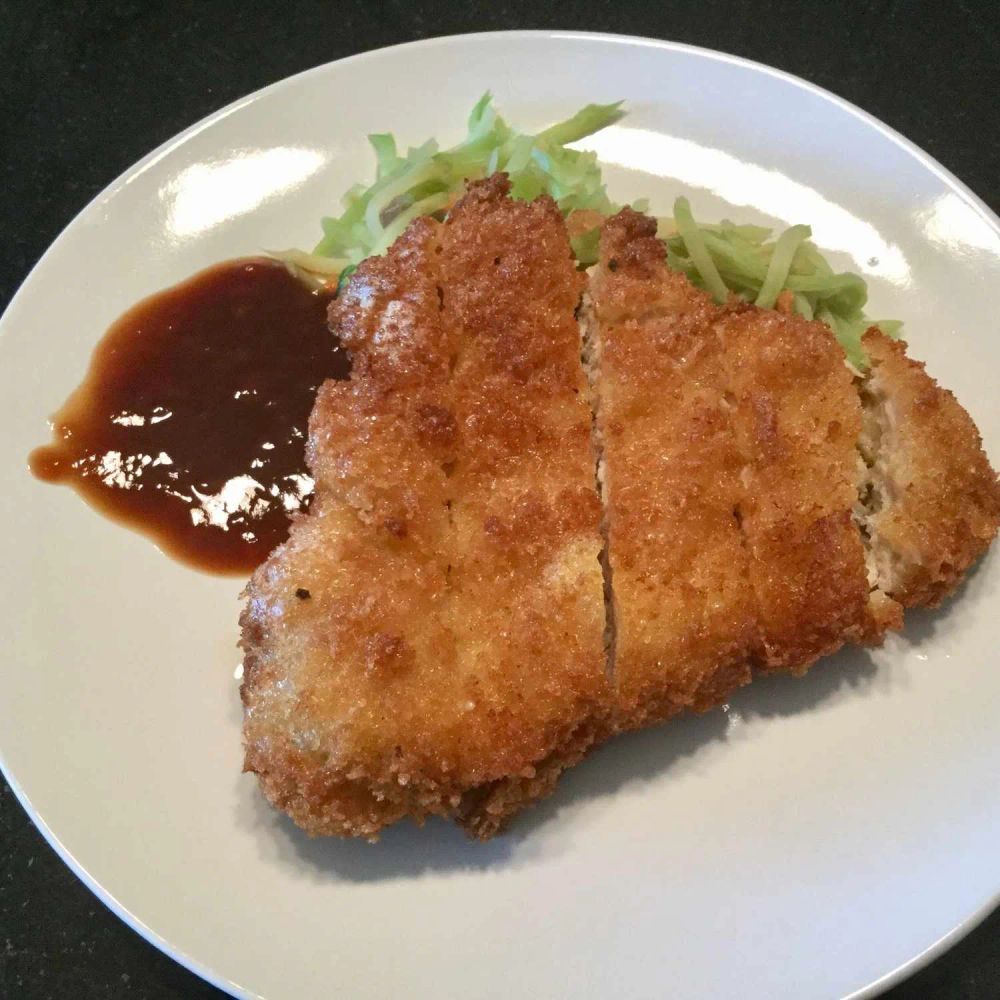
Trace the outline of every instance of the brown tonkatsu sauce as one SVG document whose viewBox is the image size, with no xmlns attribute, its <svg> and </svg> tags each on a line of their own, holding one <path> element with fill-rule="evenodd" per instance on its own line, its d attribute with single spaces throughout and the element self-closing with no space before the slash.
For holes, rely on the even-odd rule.
<svg viewBox="0 0 1000 1000">
<path fill-rule="evenodd" d="M 307 505 L 313 487 L 303 460 L 308 420 L 317 388 L 326 378 L 346 378 L 350 363 L 325 323 L 329 295 L 311 291 L 278 262 L 253 258 L 222 263 L 135 305 L 110 328 L 95 350 L 87 376 L 53 419 L 54 442 L 31 453 L 30 468 L 41 480 L 70 484 L 96 509 L 151 536 L 168 553 L 199 568 L 221 573 L 248 573 L 288 536 L 289 515 Z"/>
</svg>

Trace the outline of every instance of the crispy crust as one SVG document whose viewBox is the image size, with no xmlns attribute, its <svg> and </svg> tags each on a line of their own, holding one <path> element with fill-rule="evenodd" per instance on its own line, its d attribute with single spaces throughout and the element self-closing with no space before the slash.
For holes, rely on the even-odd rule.
<svg viewBox="0 0 1000 1000">
<path fill-rule="evenodd" d="M 523 782 L 520 804 L 551 786 L 535 779 L 540 764 L 554 776 L 563 750 L 575 761 L 581 727 L 604 697 L 603 600 L 593 458 L 574 310 L 580 289 L 561 218 L 552 202 L 512 203 L 503 178 L 472 186 L 444 226 L 425 221 L 412 226 L 387 257 L 366 261 L 331 308 L 331 322 L 353 354 L 352 379 L 323 386 L 311 420 L 309 455 L 316 486 L 313 508 L 251 580 L 243 623 L 246 769 L 257 773 L 269 799 L 309 832 L 372 836 L 405 815 L 454 814 L 468 791 L 514 776 Z M 472 828 L 489 828 L 466 797 L 461 816 Z"/>
<path fill-rule="evenodd" d="M 862 340 L 872 365 L 864 387 L 869 418 L 874 426 L 869 441 L 870 484 L 873 494 L 868 525 L 882 589 L 907 608 L 916 605 L 936 606 L 956 588 L 968 570 L 995 538 L 1000 522 L 1000 486 L 984 452 L 976 425 L 950 391 L 941 388 L 926 372 L 923 364 L 906 357 L 906 343 L 892 340 L 872 328 Z"/>
<path fill-rule="evenodd" d="M 444 312 L 464 345 L 451 378 L 464 435 L 463 452 L 452 476 L 456 582 L 452 611 L 469 637 L 466 648 L 476 657 L 488 656 L 497 694 L 492 711 L 512 715 L 520 741 L 538 740 L 530 753 L 504 767 L 502 778 L 476 808 L 470 795 L 459 809 L 462 824 L 477 837 L 495 833 L 507 815 L 550 791 L 562 769 L 578 759 L 588 720 L 605 696 L 603 641 L 604 615 L 599 503 L 596 494 L 585 378 L 579 364 L 579 331 L 574 314 L 583 286 L 570 255 L 565 227 L 555 204 L 547 197 L 529 204 L 506 201 L 506 184 L 496 180 L 472 187 L 443 232 L 441 256 Z"/>
<path fill-rule="evenodd" d="M 759 633 L 755 657 L 761 667 L 802 672 L 819 657 L 873 632 L 862 540 L 852 517 L 857 498 L 856 444 L 861 426 L 861 407 L 842 353 L 828 326 L 792 315 L 746 307 L 724 310 L 716 324 L 724 344 L 735 431 L 743 457 L 743 489 L 738 508 L 749 553 Z"/>
<path fill-rule="evenodd" d="M 633 728 L 664 719 L 686 708 L 704 708 L 750 678 L 749 655 L 756 637 L 754 604 L 746 551 L 735 511 L 739 500 L 741 463 L 726 397 L 724 345 L 712 326 L 719 309 L 680 274 L 667 270 L 654 221 L 627 209 L 608 221 L 602 231 L 599 266 L 591 276 L 592 313 L 589 334 L 594 343 L 597 425 L 603 451 L 603 482 L 616 631 L 615 672 L 618 728 Z"/>
<path fill-rule="evenodd" d="M 602 723 L 602 713 L 598 710 L 591 719 L 586 720 L 560 744 L 559 748 L 521 776 L 508 778 L 473 789 L 464 796 L 455 813 L 455 819 L 472 838 L 487 840 L 503 831 L 513 816 L 551 794 L 563 772 L 581 761 L 608 731 Z"/>
</svg>

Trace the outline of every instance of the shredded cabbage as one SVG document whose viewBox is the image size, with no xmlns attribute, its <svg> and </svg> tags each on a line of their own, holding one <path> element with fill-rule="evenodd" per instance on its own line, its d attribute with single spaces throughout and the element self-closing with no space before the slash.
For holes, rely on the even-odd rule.
<svg viewBox="0 0 1000 1000">
<path fill-rule="evenodd" d="M 391 134 L 375 134 L 368 136 L 376 158 L 376 177 L 371 186 L 355 185 L 344 195 L 341 215 L 321 219 L 323 237 L 310 254 L 299 249 L 273 253 L 315 284 L 340 286 L 364 258 L 385 252 L 411 221 L 424 215 L 442 219 L 467 182 L 501 171 L 509 174 L 512 197 L 529 200 L 546 193 L 553 198 L 565 216 L 578 211 L 608 216 L 620 209 L 608 197 L 596 154 L 568 147 L 622 117 L 621 103 L 587 106 L 571 117 L 534 135 L 517 132 L 497 112 L 487 92 L 470 111 L 465 139 L 451 149 L 441 150 L 433 138 L 401 155 Z M 783 292 L 791 293 L 791 308 L 808 319 L 819 319 L 831 327 L 851 363 L 861 369 L 868 364 L 861 347 L 861 336 L 870 325 L 877 325 L 888 335 L 897 336 L 900 325 L 897 321 L 869 321 L 863 311 L 867 298 L 866 284 L 857 274 L 835 273 L 811 240 L 809 226 L 794 225 L 774 239 L 766 228 L 729 222 L 711 225 L 696 222 L 686 197 L 675 201 L 673 218 L 658 220 L 658 233 L 665 243 L 667 263 L 722 302 L 733 292 L 764 308 L 774 308 Z M 598 227 L 573 235 L 570 245 L 580 266 L 592 265 L 598 258 Z M 632 206 L 645 212 L 645 200 Z"/>
<path fill-rule="evenodd" d="M 659 219 L 657 232 L 666 240 L 668 265 L 687 274 L 693 283 L 708 290 L 720 303 L 733 291 L 763 308 L 774 308 L 781 291 L 791 292 L 793 310 L 808 319 L 819 319 L 831 327 L 852 365 L 862 370 L 868 366 L 860 338 L 869 327 L 877 326 L 889 336 L 896 337 L 902 324 L 894 320 L 872 321 L 864 313 L 868 290 L 861 276 L 848 272 L 835 273 L 810 239 L 811 229 L 804 225 L 791 226 L 772 241 L 768 228 L 737 225 L 725 219 L 718 225 L 696 224 L 686 198 L 676 199 L 673 219 Z"/>
<path fill-rule="evenodd" d="M 465 140 L 443 152 L 432 139 L 400 156 L 394 138 L 386 133 L 368 136 L 376 157 L 376 181 L 369 187 L 356 186 L 345 194 L 341 215 L 322 219 L 323 236 L 312 255 L 356 265 L 368 255 L 383 253 L 412 220 L 422 215 L 442 216 L 468 180 L 479 179 L 501 170 L 509 175 L 513 197 L 530 200 L 544 193 L 553 197 L 564 214 L 584 209 L 608 214 L 617 210 L 607 196 L 596 154 L 567 148 L 567 144 L 585 137 L 621 117 L 620 104 L 589 105 L 570 118 L 533 135 L 518 133 L 496 112 L 489 92 L 480 99 L 470 113 Z"/>
</svg>

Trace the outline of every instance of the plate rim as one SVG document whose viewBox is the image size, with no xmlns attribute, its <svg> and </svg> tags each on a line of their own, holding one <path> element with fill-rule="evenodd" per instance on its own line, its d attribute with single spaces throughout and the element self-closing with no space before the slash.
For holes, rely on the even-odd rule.
<svg viewBox="0 0 1000 1000">
<path fill-rule="evenodd" d="M 797 89 L 811 93 L 856 118 L 909 154 L 959 196 L 993 231 L 1000 235 L 1000 216 L 962 180 L 930 154 L 877 117 L 830 90 L 797 75 L 742 56 L 688 43 L 629 34 L 552 29 L 517 29 L 437 35 L 367 50 L 315 65 L 265 85 L 226 104 L 168 138 L 125 169 L 77 211 L 61 229 L 22 280 L 0 317 L 0 337 L 7 317 L 14 313 L 26 290 L 58 244 L 90 209 L 114 197 L 120 189 L 193 137 L 264 96 L 293 85 L 332 66 L 380 58 L 397 51 L 493 40 L 591 41 L 687 54 L 767 75 Z M 240 1000 L 267 1000 L 263 996 L 224 977 L 173 944 L 128 909 L 90 874 L 49 826 L 7 764 L 0 745 L 0 770 L 29 819 L 58 857 L 103 905 L 156 949 L 203 980 Z M 1000 885 L 967 916 L 920 952 L 870 983 L 847 995 L 844 1000 L 864 1000 L 875 997 L 912 976 L 954 946 L 984 921 L 1000 904 Z"/>
</svg>

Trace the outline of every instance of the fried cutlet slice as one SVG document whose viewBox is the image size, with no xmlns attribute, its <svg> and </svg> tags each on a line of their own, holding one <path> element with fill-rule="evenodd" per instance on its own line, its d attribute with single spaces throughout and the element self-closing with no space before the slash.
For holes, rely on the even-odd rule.
<svg viewBox="0 0 1000 1000">
<path fill-rule="evenodd" d="M 466 696 L 490 725 L 485 745 L 509 754 L 490 767 L 493 774 L 519 777 L 469 793 L 461 807 L 462 822 L 471 833 L 485 837 L 495 831 L 516 802 L 518 807 L 542 794 L 587 744 L 604 686 L 604 610 L 599 506 L 586 379 L 580 364 L 580 330 L 574 314 L 584 285 L 572 259 L 565 227 L 555 203 L 545 197 L 529 204 L 507 200 L 507 179 L 498 177 L 472 188 L 443 229 L 441 263 L 444 314 L 462 345 L 450 384 L 463 434 L 462 451 L 451 474 L 454 545 L 452 613 L 465 630 L 459 671 L 467 676 Z"/>
<path fill-rule="evenodd" d="M 904 606 L 936 606 L 958 586 L 968 569 L 983 553 L 995 537 L 1000 523 L 1000 486 L 983 449 L 976 425 L 951 392 L 940 387 L 926 372 L 923 364 L 907 358 L 905 342 L 891 340 L 873 327 L 862 340 L 871 365 L 860 386 L 866 416 L 862 444 L 866 470 L 862 523 L 872 551 L 873 574 L 881 588 Z"/>
<path fill-rule="evenodd" d="M 707 708 L 750 679 L 750 655 L 756 640 L 756 613 L 748 554 L 737 514 L 743 495 L 743 460 L 734 431 L 732 407 L 728 399 L 726 344 L 713 325 L 721 311 L 680 273 L 669 271 L 653 220 L 626 209 L 606 223 L 601 233 L 600 262 L 590 279 L 590 308 L 585 318 L 601 460 L 614 630 L 614 669 L 619 727 L 630 728 L 662 720 L 686 708 Z"/>
<path fill-rule="evenodd" d="M 755 307 L 735 299 L 720 307 L 668 266 L 653 220 L 626 209 L 603 226 L 599 264 L 592 274 L 587 321 L 603 468 L 603 491 L 616 638 L 614 664 L 620 726 L 627 727 L 664 718 L 685 707 L 702 709 L 721 702 L 758 667 L 798 671 L 849 641 L 879 641 L 886 628 L 899 623 L 898 607 L 868 583 L 862 538 L 854 522 L 861 409 L 843 354 L 827 326 Z"/>
<path fill-rule="evenodd" d="M 432 714 L 439 687 L 424 682 L 427 674 L 451 675 L 456 658 L 455 640 L 442 596 L 447 592 L 448 482 L 442 466 L 453 459 L 458 438 L 448 385 L 453 340 L 441 317 L 435 266 L 437 226 L 425 221 L 411 227 L 386 257 L 365 261 L 334 306 L 336 329 L 354 361 L 351 380 L 323 384 L 311 415 L 307 459 L 316 487 L 309 513 L 295 520 L 288 538 L 251 577 L 242 619 L 245 770 L 257 773 L 266 797 L 310 832 L 369 835 L 406 814 L 444 808 L 435 788 L 408 788 L 406 776 L 419 767 L 392 738 L 397 729 L 419 733 L 423 714 Z"/>
<path fill-rule="evenodd" d="M 743 457 L 743 491 L 736 510 L 750 558 L 750 572 L 757 610 L 758 640 L 754 663 L 764 668 L 802 672 L 818 659 L 850 641 L 879 641 L 886 628 L 901 626 L 901 611 L 880 591 L 869 587 L 863 542 L 853 517 L 858 498 L 857 446 L 862 424 L 861 405 L 842 351 L 828 325 L 742 304 L 721 311 L 714 328 L 723 341 L 734 430 Z"/>
<path fill-rule="evenodd" d="M 561 218 L 552 202 L 516 203 L 507 198 L 504 177 L 473 186 L 444 223 L 416 222 L 383 258 L 366 260 L 331 307 L 329 319 L 353 357 L 352 379 L 323 385 L 310 422 L 309 463 L 316 484 L 313 506 L 250 581 L 243 620 L 246 769 L 257 774 L 267 797 L 309 832 L 370 836 L 402 817 L 460 813 L 470 829 L 486 837 L 496 827 L 497 801 L 525 803 L 546 790 L 562 759 L 577 759 L 604 693 L 603 594 L 594 464 L 574 313 L 580 289 Z"/>
</svg>

